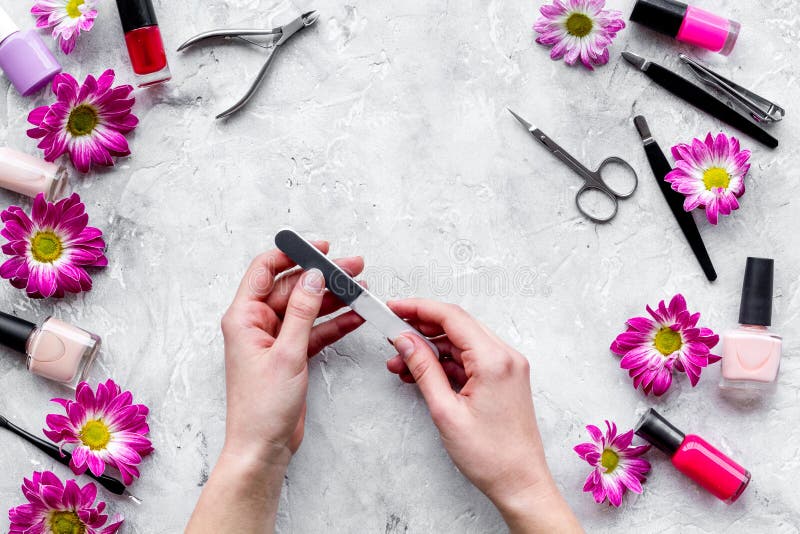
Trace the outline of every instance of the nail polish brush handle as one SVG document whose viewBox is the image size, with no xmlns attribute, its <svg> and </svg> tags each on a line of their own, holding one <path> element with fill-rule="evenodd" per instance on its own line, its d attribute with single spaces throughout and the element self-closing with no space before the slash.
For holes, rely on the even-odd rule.
<svg viewBox="0 0 800 534">
<path fill-rule="evenodd" d="M 24 439 L 36 447 L 54 460 L 68 467 L 72 456 L 68 451 L 60 451 L 58 447 L 54 444 L 46 441 L 26 431 L 10 422 L 0 414 L 0 427 L 4 428 Z M 127 495 L 126 486 L 120 481 L 112 477 L 106 475 L 96 476 L 87 470 L 85 474 L 95 480 L 111 493 L 118 495 Z"/>
</svg>

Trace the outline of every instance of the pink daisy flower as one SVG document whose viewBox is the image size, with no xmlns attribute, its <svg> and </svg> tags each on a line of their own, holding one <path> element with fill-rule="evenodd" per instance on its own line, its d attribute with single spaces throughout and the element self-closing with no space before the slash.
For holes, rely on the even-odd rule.
<svg viewBox="0 0 800 534">
<path fill-rule="evenodd" d="M 676 162 L 676 168 L 666 175 L 665 181 L 669 182 L 674 190 L 685 195 L 684 209 L 688 212 L 698 207 L 704 207 L 709 223 L 717 225 L 719 214 L 726 215 L 739 208 L 738 198 L 745 193 L 744 179 L 749 170 L 750 150 L 741 150 L 739 142 L 735 137 L 727 137 L 723 132 L 714 138 L 709 132 L 704 141 L 695 138 L 691 144 L 679 144 L 671 148 Z"/>
<path fill-rule="evenodd" d="M 681 294 L 677 294 L 671 300 L 668 307 L 663 299 L 656 310 L 646 307 L 650 317 L 634 317 L 627 321 L 628 330 L 620 334 L 611 345 L 611 351 L 622 357 L 620 364 L 621 368 L 627 370 L 633 380 L 634 388 L 641 388 L 647 395 L 651 392 L 658 396 L 663 394 L 671 387 L 673 371 L 686 372 L 693 387 L 698 383 L 702 369 L 720 360 L 720 356 L 714 355 L 709 351 L 719 342 L 719 337 L 711 329 L 696 326 L 700 318 L 700 313 L 690 314 L 685 299 Z"/>
<path fill-rule="evenodd" d="M 10 524 L 9 534 L 63 534 L 67 533 L 96 534 L 115 534 L 124 520 L 117 515 L 107 526 L 108 515 L 102 513 L 107 505 L 101 501 L 95 505 L 97 490 L 95 484 L 91 482 L 80 488 L 74 479 L 67 480 L 65 484 L 51 471 L 44 472 L 34 472 L 31 479 L 24 479 L 21 489 L 28 502 L 12 508 L 8 512 Z"/>
<path fill-rule="evenodd" d="M 621 12 L 603 9 L 605 5 L 605 0 L 555 0 L 552 4 L 541 6 L 540 11 L 542 15 L 532 28 L 540 35 L 535 39 L 537 43 L 552 47 L 550 59 L 557 60 L 563 57 L 566 64 L 573 65 L 579 59 L 586 68 L 593 70 L 593 65 L 603 65 L 609 61 L 609 47 L 618 32 L 625 28 Z"/>
<path fill-rule="evenodd" d="M 592 425 L 585 426 L 593 441 L 580 444 L 574 447 L 574 451 L 593 468 L 584 485 L 583 491 L 592 493 L 595 502 L 599 504 L 608 499 L 610 505 L 617 507 L 621 504 L 624 493 L 628 490 L 638 494 L 642 493 L 642 483 L 646 481 L 646 475 L 650 470 L 650 463 L 641 456 L 650 449 L 650 445 L 632 446 L 634 431 L 630 430 L 622 434 L 617 434 L 617 425 L 605 420 L 607 430 L 605 434 L 596 426 Z"/>
<path fill-rule="evenodd" d="M 27 131 L 29 137 L 41 140 L 37 146 L 44 150 L 45 159 L 52 162 L 67 152 L 73 164 L 80 172 L 88 172 L 92 164 L 110 166 L 114 164 L 112 156 L 126 156 L 131 153 L 125 136 L 137 126 L 138 118 L 130 112 L 136 98 L 130 97 L 133 87 L 129 85 L 113 87 L 115 71 L 108 69 L 98 79 L 89 74 L 81 86 L 70 74 L 60 73 L 53 79 L 52 90 L 58 99 L 55 103 L 32 110 L 27 121 L 35 126 Z"/>
<path fill-rule="evenodd" d="M 0 219 L 4 224 L 0 234 L 8 240 L 2 247 L 2 252 L 13 257 L 0 266 L 0 277 L 9 280 L 14 287 L 25 290 L 31 298 L 64 297 L 65 293 L 77 293 L 91 289 L 92 281 L 86 269 L 92 267 L 104 267 L 108 264 L 104 253 L 105 245 L 101 230 L 88 226 L 88 216 L 85 212 L 85 206 L 77 194 L 53 203 L 46 201 L 41 193 L 35 198 L 30 218 L 19 206 L 12 206 L 0 213 Z"/>
<path fill-rule="evenodd" d="M 66 415 L 50 414 L 45 418 L 49 428 L 43 430 L 45 435 L 56 443 L 63 444 L 70 443 L 75 444 L 70 465 L 75 474 L 82 474 L 88 469 L 96 476 L 102 475 L 108 465 L 120 471 L 124 484 L 129 485 L 139 476 L 138 466 L 143 457 L 153 452 L 151 441 L 146 437 L 149 432 L 147 421 L 148 409 L 145 405 L 132 403 L 132 394 L 128 391 L 123 392 L 112 379 L 98 385 L 96 392 L 84 381 L 77 386 L 75 401 L 58 398 L 52 400 L 65 408 Z"/>
<path fill-rule="evenodd" d="M 38 28 L 53 28 L 52 37 L 58 41 L 61 49 L 66 54 L 70 54 L 74 49 L 81 31 L 90 31 L 99 12 L 95 9 L 97 0 L 36 0 L 30 12 L 36 17 L 36 24 Z"/>
</svg>

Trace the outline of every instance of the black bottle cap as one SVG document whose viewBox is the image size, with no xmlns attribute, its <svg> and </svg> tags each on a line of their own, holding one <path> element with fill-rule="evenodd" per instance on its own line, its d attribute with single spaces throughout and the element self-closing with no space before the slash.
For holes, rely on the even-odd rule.
<svg viewBox="0 0 800 534">
<path fill-rule="evenodd" d="M 116 0 L 120 18 L 124 33 L 141 28 L 149 26 L 157 26 L 157 21 L 155 11 L 151 0 Z"/>
<path fill-rule="evenodd" d="M 26 352 L 27 341 L 32 333 L 37 327 L 35 324 L 4 312 L 0 312 L 0 344 L 22 353 Z"/>
<path fill-rule="evenodd" d="M 685 435 L 670 423 L 651 407 L 640 419 L 634 430 L 635 434 L 644 439 L 671 457 L 675 454 L 684 441 Z"/>
<path fill-rule="evenodd" d="M 739 324 L 769 326 L 771 322 L 774 268 L 774 259 L 748 257 L 744 276 L 740 306 L 739 319 Z"/>
<path fill-rule="evenodd" d="M 638 0 L 635 5 L 630 17 L 631 21 L 644 25 L 651 29 L 671 37 L 676 37 L 680 30 L 688 7 L 687 4 L 674 0 Z"/>
</svg>

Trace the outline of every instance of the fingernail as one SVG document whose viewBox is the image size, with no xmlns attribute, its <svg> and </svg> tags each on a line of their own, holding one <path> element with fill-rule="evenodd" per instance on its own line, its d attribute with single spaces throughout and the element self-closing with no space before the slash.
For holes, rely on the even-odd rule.
<svg viewBox="0 0 800 534">
<path fill-rule="evenodd" d="M 303 277 L 302 285 L 303 289 L 310 293 L 315 294 L 321 293 L 325 286 L 324 278 L 322 272 L 318 269 L 312 269 L 307 271 Z"/>
<path fill-rule="evenodd" d="M 414 351 L 414 344 L 411 340 L 404 336 L 400 336 L 394 341 L 394 345 L 400 354 L 403 359 L 407 359 Z"/>
</svg>

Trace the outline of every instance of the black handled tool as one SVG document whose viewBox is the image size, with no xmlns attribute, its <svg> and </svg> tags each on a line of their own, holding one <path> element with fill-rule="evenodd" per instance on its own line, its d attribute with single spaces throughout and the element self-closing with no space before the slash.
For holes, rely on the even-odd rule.
<svg viewBox="0 0 800 534">
<path fill-rule="evenodd" d="M 747 116 L 735 110 L 709 92 L 685 78 L 660 65 L 635 54 L 626 51 L 622 53 L 623 57 L 656 83 L 670 92 L 705 112 L 739 130 L 771 148 L 777 148 L 779 141 Z"/>
<path fill-rule="evenodd" d="M 0 414 L 0 427 L 4 428 L 24 439 L 36 447 L 54 460 L 68 467 L 71 459 L 71 453 L 66 451 L 60 451 L 56 445 L 39 438 L 17 426 L 9 421 Z M 126 490 L 126 486 L 120 481 L 112 477 L 104 475 L 96 476 L 87 470 L 85 474 L 95 480 L 111 493 L 118 495 L 124 495 L 129 496 Z"/>
<path fill-rule="evenodd" d="M 672 169 L 658 144 L 652 137 L 647 122 L 642 115 L 635 117 L 634 122 L 642 139 L 645 151 L 658 184 L 664 197 L 705 274 L 709 281 L 717 280 L 717 275 L 693 217 L 691 213 L 685 211 L 683 207 L 684 197 L 678 192 L 673 190 L 670 183 L 663 180 Z"/>
</svg>

